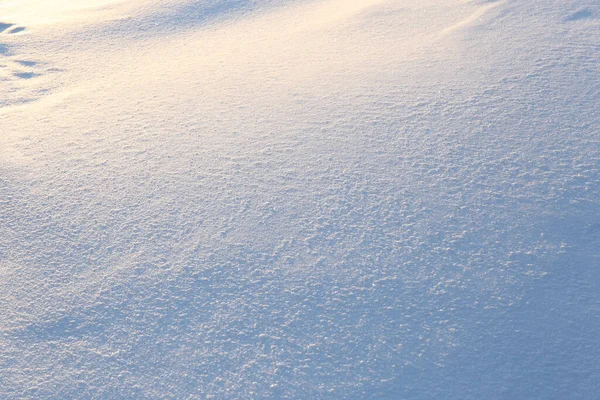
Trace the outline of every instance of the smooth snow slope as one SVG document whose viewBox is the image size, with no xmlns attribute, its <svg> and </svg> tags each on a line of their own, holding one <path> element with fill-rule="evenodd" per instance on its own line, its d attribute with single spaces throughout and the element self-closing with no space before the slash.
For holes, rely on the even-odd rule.
<svg viewBox="0 0 600 400">
<path fill-rule="evenodd" d="M 600 392 L 600 294 L 600 6 L 596 0 L 479 1 L 343 0 L 113 0 L 75 1 L 9 0 L 0 5 L 0 399 L 96 398 L 349 399 L 592 399 Z"/>
</svg>

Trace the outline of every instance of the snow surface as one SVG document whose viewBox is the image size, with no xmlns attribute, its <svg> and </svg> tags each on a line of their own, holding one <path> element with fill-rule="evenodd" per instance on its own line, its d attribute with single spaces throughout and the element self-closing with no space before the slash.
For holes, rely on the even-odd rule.
<svg viewBox="0 0 600 400">
<path fill-rule="evenodd" d="M 0 399 L 96 398 L 101 399 L 284 399 L 594 399 L 600 392 L 600 8 L 597 0 L 484 1 L 412 0 L 7 0 L 0 3 Z"/>
</svg>

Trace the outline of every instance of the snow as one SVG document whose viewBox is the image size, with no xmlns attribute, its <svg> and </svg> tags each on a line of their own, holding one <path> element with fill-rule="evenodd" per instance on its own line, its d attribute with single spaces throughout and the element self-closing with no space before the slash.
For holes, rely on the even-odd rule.
<svg viewBox="0 0 600 400">
<path fill-rule="evenodd" d="M 177 398 L 590 399 L 600 392 L 599 335 L 600 223 L 600 7 L 595 0 L 482 1 L 334 0 L 115 0 L 71 1 L 9 0 L 0 5 L 0 398 Z"/>
</svg>

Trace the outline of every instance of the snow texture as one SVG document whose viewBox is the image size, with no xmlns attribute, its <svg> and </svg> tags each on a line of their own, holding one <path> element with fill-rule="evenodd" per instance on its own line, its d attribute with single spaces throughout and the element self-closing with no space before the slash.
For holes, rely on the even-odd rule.
<svg viewBox="0 0 600 400">
<path fill-rule="evenodd" d="M 600 392 L 600 38 L 600 6 L 596 0 L 483 1 L 343 0 L 12 0 L 0 3 L 0 399 L 594 399 Z"/>
</svg>

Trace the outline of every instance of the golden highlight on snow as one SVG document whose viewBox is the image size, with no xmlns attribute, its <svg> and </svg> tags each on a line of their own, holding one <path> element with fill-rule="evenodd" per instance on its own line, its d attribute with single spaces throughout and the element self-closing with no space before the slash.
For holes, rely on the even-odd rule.
<svg viewBox="0 0 600 400">
<path fill-rule="evenodd" d="M 94 398 L 99 399 L 370 399 L 593 398 L 600 390 L 599 351 L 590 347 L 600 331 L 597 320 L 600 234 L 600 59 L 600 7 L 587 0 L 492 1 L 392 0 L 9 0 L 0 2 L 0 399 Z"/>
</svg>

